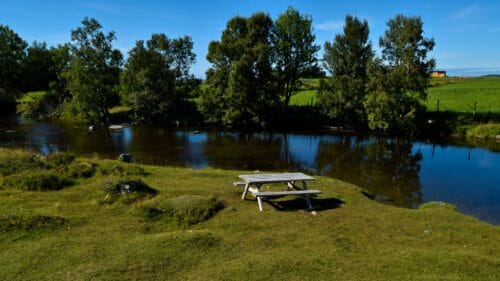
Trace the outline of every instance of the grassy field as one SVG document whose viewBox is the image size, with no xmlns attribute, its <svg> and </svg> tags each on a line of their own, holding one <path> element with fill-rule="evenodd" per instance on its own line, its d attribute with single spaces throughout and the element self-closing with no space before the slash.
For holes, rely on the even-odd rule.
<svg viewBox="0 0 500 281">
<path fill-rule="evenodd" d="M 116 161 L 89 159 L 74 159 L 65 155 L 46 159 L 35 154 L 1 149 L 0 154 L 0 172 L 4 175 L 0 192 L 0 275 L 2 280 L 415 280 L 498 280 L 500 276 L 500 228 L 459 213 L 451 206 L 444 204 L 428 204 L 417 210 L 399 208 L 381 204 L 367 198 L 358 187 L 333 179 L 318 177 L 309 187 L 325 192 L 313 201 L 317 216 L 304 210 L 304 199 L 282 198 L 273 205 L 265 203 L 264 212 L 259 212 L 254 199 L 240 200 L 241 190 L 232 185 L 239 174 L 250 172 L 209 169 L 193 169 L 122 164 Z M 23 174 L 25 169 L 41 169 L 40 175 L 57 173 L 59 178 L 70 177 L 73 182 L 69 185 L 46 185 Z M 140 178 L 149 187 L 136 194 L 115 192 L 117 179 L 124 177 Z M 61 190 L 44 191 L 48 187 Z M 51 183 L 59 182 L 47 176 Z"/>
<path fill-rule="evenodd" d="M 500 113 L 500 77 L 461 78 L 453 77 L 447 78 L 433 78 L 431 82 L 432 86 L 428 90 L 428 98 L 425 104 L 429 111 L 436 111 L 437 107 L 437 102 L 439 99 L 439 111 L 449 111 L 463 113 L 469 113 L 473 112 L 475 102 L 477 102 L 477 113 Z M 311 101 L 316 102 L 316 92 L 319 84 L 317 79 L 309 79 L 303 84 L 307 85 L 291 98 L 291 105 L 310 105 Z"/>
<path fill-rule="evenodd" d="M 437 111 L 437 102 L 439 99 L 439 111 L 448 111 L 464 113 L 470 113 L 474 111 L 475 103 L 477 102 L 477 113 L 500 113 L 500 77 L 486 77 L 484 78 L 437 78 L 433 79 L 433 86 L 428 89 L 428 98 L 426 102 L 429 111 Z"/>
</svg>

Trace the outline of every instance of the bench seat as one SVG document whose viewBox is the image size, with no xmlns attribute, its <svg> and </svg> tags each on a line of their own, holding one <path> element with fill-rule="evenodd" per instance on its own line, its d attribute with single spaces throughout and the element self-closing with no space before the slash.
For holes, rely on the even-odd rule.
<svg viewBox="0 0 500 281">
<path fill-rule="evenodd" d="M 322 193 L 321 191 L 317 190 L 292 190 L 288 191 L 278 191 L 260 192 L 256 192 L 252 194 L 256 197 L 280 197 L 288 195 L 304 196 L 311 195 L 316 195 Z"/>
<path fill-rule="evenodd" d="M 310 200 L 310 196 L 311 197 L 315 196 L 323 192 L 317 190 L 292 190 L 288 191 L 280 191 L 258 192 L 252 192 L 252 193 L 257 199 L 259 207 L 259 209 L 262 213 L 263 209 L 262 200 L 266 198 L 275 198 L 290 195 L 301 196 L 305 198 L 309 209 L 312 209 L 312 205 Z"/>
</svg>

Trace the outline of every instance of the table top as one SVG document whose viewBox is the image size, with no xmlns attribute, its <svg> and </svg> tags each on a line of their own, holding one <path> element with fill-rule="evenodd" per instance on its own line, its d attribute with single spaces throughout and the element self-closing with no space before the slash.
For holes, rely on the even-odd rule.
<svg viewBox="0 0 500 281">
<path fill-rule="evenodd" d="M 305 174 L 301 173 L 274 173 L 272 174 L 255 174 L 239 175 L 239 177 L 248 183 L 268 183 L 279 182 L 300 181 L 307 181 L 314 180 L 314 178 Z"/>
</svg>

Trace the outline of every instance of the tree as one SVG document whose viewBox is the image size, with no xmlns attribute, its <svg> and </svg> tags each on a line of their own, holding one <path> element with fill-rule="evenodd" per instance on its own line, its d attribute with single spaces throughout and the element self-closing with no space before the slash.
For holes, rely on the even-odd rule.
<svg viewBox="0 0 500 281">
<path fill-rule="evenodd" d="M 435 44 L 434 40 L 423 36 L 423 23 L 420 17 L 409 17 L 402 15 L 397 15 L 388 21 L 386 32 L 379 42 L 382 52 L 382 59 L 374 61 L 371 68 L 372 78 L 370 83 L 371 95 L 364 101 L 370 128 L 386 130 L 390 129 L 411 130 L 414 126 L 416 113 L 422 109 L 421 103 L 426 99 L 426 90 L 430 82 L 430 73 L 435 65 L 435 60 L 427 57 L 428 53 L 433 50 Z"/>
<path fill-rule="evenodd" d="M 28 44 L 16 33 L 7 26 L 0 24 L 0 103 L 2 107 L 14 105 L 17 97 L 20 92 L 22 79 L 21 72 L 21 68 L 22 62 L 25 56 L 25 50 Z"/>
<path fill-rule="evenodd" d="M 129 57 L 121 77 L 121 91 L 125 101 L 131 107 L 135 122 L 149 123 L 173 120 L 182 114 L 183 104 L 185 104 L 190 93 L 197 85 L 192 83 L 193 78 L 189 73 L 190 66 L 195 62 L 195 55 L 192 51 L 193 45 L 191 38 L 187 36 L 176 39 L 170 39 L 164 34 L 153 34 L 148 42 L 137 41 L 135 46 L 129 53 Z"/>
<path fill-rule="evenodd" d="M 214 41 L 210 43 L 207 59 L 213 66 L 207 71 L 205 84 L 201 96 L 200 109 L 208 121 L 241 127 L 260 126 L 265 126 L 269 120 L 270 109 L 277 101 L 277 96 L 275 95 L 271 55 L 270 34 L 273 23 L 269 16 L 263 13 L 256 13 L 247 18 L 237 16 L 228 21 L 226 28 L 223 32 L 220 41 Z"/>
<path fill-rule="evenodd" d="M 341 125 L 346 126 L 362 127 L 366 125 L 366 120 L 363 102 L 366 96 L 368 79 L 368 64 L 373 56 L 372 46 L 369 41 L 369 29 L 367 21 L 360 21 L 357 17 L 351 16 L 346 16 L 343 34 L 336 35 L 333 43 L 326 42 L 324 48 L 325 50 L 323 59 L 325 68 L 331 73 L 331 77 L 326 79 L 321 79 L 318 95 L 318 99 L 324 113 L 333 119 Z"/>
<path fill-rule="evenodd" d="M 110 32 L 106 35 L 101 31 L 102 25 L 94 19 L 85 17 L 82 22 L 82 26 L 77 28 L 71 32 L 72 46 L 72 58 L 70 67 L 68 73 L 68 82 L 69 90 L 72 96 L 72 103 L 81 117 L 88 121 L 109 121 L 109 108 L 118 103 L 119 99 L 117 88 L 119 81 L 120 66 L 122 62 L 122 56 L 119 50 L 113 49 L 112 43 L 116 38 L 114 32 Z"/>
<path fill-rule="evenodd" d="M 282 14 L 281 14 L 275 22 L 272 32 L 271 40 L 273 47 L 276 70 L 279 90 L 283 95 L 285 112 L 289 105 L 291 97 L 297 88 L 299 80 L 304 74 L 311 72 L 311 68 L 315 69 L 317 60 L 315 56 L 320 47 L 314 44 L 315 37 L 312 30 L 312 18 L 307 15 L 302 15 L 295 9 L 290 7 Z"/>
<path fill-rule="evenodd" d="M 22 65 L 23 83 L 23 91 L 26 92 L 48 90 L 50 81 L 55 81 L 57 73 L 53 72 L 51 53 L 45 42 L 39 42 L 35 41 L 32 45 L 27 48 L 26 56 L 23 61 Z"/>
</svg>

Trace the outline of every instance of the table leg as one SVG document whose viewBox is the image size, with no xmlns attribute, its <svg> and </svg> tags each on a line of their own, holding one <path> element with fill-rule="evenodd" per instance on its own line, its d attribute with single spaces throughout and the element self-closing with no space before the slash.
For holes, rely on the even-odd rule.
<svg viewBox="0 0 500 281">
<path fill-rule="evenodd" d="M 263 210 L 262 201 L 262 199 L 259 195 L 257 198 L 259 209 L 262 213 Z"/>
<path fill-rule="evenodd" d="M 307 194 L 305 197 L 307 205 L 309 209 L 312 209 L 312 205 L 310 197 Z M 306 181 L 302 181 L 303 186 L 303 190 L 307 190 L 307 183 Z"/>
<path fill-rule="evenodd" d="M 248 191 L 250 183 L 247 182 L 245 185 L 245 186 L 242 196 L 242 200 L 245 200 L 246 195 Z"/>
</svg>

